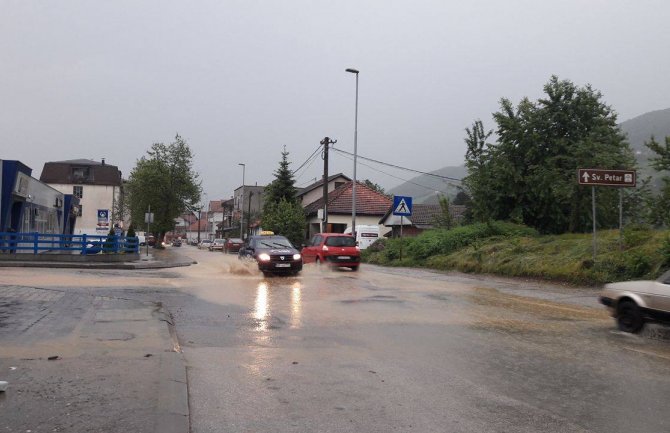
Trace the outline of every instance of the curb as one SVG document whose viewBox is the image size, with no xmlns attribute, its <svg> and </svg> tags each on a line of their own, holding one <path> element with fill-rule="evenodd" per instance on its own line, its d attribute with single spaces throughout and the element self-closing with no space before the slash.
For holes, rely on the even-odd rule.
<svg viewBox="0 0 670 433">
<path fill-rule="evenodd" d="M 158 303 L 157 313 L 160 320 L 167 324 L 168 338 L 171 344 L 171 350 L 163 353 L 160 358 L 160 367 L 161 377 L 158 388 L 158 399 L 156 415 L 156 421 L 154 431 L 158 433 L 190 433 L 190 413 L 188 395 L 188 383 L 184 357 L 179 344 L 172 316 L 164 307 L 162 303 Z"/>
<path fill-rule="evenodd" d="M 155 433 L 189 433 L 190 427 L 190 414 L 188 402 L 188 388 L 185 363 L 182 353 L 173 352 L 167 352 L 161 355 L 160 366 L 162 376 L 158 389 L 159 390 L 155 429 Z"/>
</svg>

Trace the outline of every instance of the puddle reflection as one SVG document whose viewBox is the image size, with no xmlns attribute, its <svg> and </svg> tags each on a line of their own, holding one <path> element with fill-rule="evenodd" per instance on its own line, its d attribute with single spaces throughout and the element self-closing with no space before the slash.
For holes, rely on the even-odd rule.
<svg viewBox="0 0 670 433">
<path fill-rule="evenodd" d="M 257 286 L 253 313 L 253 317 L 257 322 L 256 330 L 261 331 L 267 331 L 270 327 L 271 318 L 274 311 L 282 311 L 282 305 L 277 305 L 284 300 L 285 287 L 273 287 L 266 281 L 262 281 Z M 302 327 L 302 284 L 299 282 L 294 282 L 290 287 L 288 303 L 288 313 L 290 317 L 289 323 L 291 328 L 295 329 Z"/>
</svg>

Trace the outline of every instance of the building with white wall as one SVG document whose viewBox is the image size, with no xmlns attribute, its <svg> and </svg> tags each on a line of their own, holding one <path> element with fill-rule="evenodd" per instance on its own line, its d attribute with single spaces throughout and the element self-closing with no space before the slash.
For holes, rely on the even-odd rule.
<svg viewBox="0 0 670 433">
<path fill-rule="evenodd" d="M 39 180 L 65 194 L 71 194 L 80 199 L 79 213 L 74 234 L 106 235 L 114 224 L 118 224 L 123 227 L 124 222 L 118 211 L 119 201 L 122 200 L 123 188 L 121 171 L 115 166 L 107 164 L 104 159 L 100 162 L 84 159 L 45 163 Z"/>
</svg>

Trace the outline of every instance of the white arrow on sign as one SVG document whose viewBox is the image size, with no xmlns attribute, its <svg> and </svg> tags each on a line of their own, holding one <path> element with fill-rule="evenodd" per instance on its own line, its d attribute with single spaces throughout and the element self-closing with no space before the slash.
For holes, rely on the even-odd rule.
<svg viewBox="0 0 670 433">
<path fill-rule="evenodd" d="M 589 176 L 588 172 L 584 172 L 582 176 L 584 180 L 585 183 L 588 183 L 589 181 L 590 176 Z"/>
</svg>

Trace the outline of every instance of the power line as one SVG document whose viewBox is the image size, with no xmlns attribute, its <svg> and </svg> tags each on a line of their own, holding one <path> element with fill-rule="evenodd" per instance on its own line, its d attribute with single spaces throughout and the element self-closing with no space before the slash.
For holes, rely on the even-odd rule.
<svg viewBox="0 0 670 433">
<path fill-rule="evenodd" d="M 302 168 L 312 159 L 317 155 L 320 150 L 322 146 L 320 143 L 319 145 L 311 155 L 295 170 L 292 172 L 294 175 Z"/>
<path fill-rule="evenodd" d="M 435 191 L 435 187 L 431 187 L 424 185 L 396 176 L 364 163 L 358 162 L 360 164 L 373 170 L 396 179 L 424 188 L 428 190 Z M 339 155 L 351 161 L 354 159 L 346 155 Z M 342 153 L 348 153 L 347 151 Z M 454 186 L 456 185 L 451 185 Z"/>
<path fill-rule="evenodd" d="M 383 165 L 403 170 L 408 171 L 439 178 L 446 180 L 461 182 L 463 180 L 456 178 L 445 176 L 435 174 L 400 166 L 384 162 L 370 158 L 364 157 L 360 155 L 357 155 L 357 158 L 363 159 L 369 161 Z M 352 153 L 336 148 L 332 148 L 337 152 L 343 153 L 353 157 L 354 155 Z"/>
</svg>

